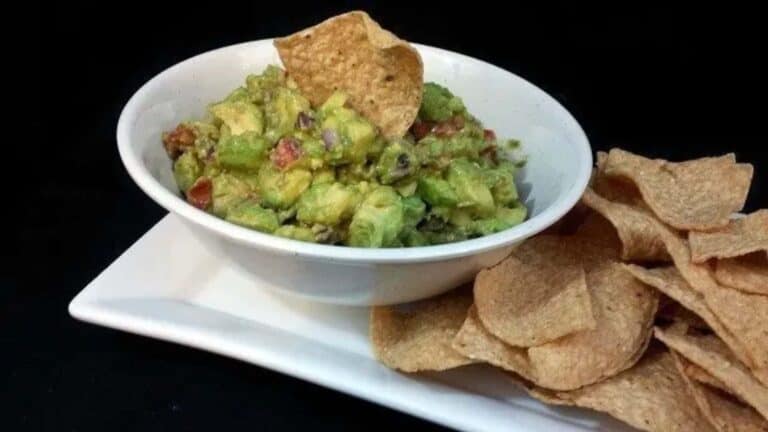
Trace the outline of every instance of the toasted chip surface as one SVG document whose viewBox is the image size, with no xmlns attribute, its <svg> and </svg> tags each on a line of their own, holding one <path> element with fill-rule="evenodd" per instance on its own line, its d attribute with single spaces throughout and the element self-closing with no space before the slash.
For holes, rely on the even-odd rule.
<svg viewBox="0 0 768 432">
<path fill-rule="evenodd" d="M 720 284 L 747 292 L 757 294 L 768 295 L 768 257 L 762 253 L 758 252 L 740 257 L 721 259 L 716 262 L 715 277 Z"/>
<path fill-rule="evenodd" d="M 757 410 L 763 417 L 768 418 L 768 387 L 763 386 L 751 373 L 749 369 L 737 359 L 724 343 L 717 337 L 710 335 L 690 335 L 679 331 L 656 328 L 655 333 L 656 337 L 689 361 L 698 365 L 731 389 L 737 395 Z"/>
<path fill-rule="evenodd" d="M 683 323 L 691 327 L 702 330 L 711 330 L 708 324 L 698 315 L 675 301 L 670 299 L 668 304 L 660 307 L 656 316 L 657 320 L 662 320 L 671 324 L 676 323 Z"/>
<path fill-rule="evenodd" d="M 702 232 L 690 231 L 689 236 L 692 258 L 693 262 L 700 263 L 712 258 L 729 258 L 744 255 L 758 251 L 768 252 L 768 209 L 763 209 L 741 218 L 731 220 L 724 228 L 711 232 Z"/>
<path fill-rule="evenodd" d="M 689 362 L 673 351 L 672 356 L 678 369 L 686 383 L 691 394 L 704 415 L 718 432 L 768 432 L 768 422 L 759 415 L 755 410 L 713 390 L 695 381 L 687 372 L 696 366 Z"/>
<path fill-rule="evenodd" d="M 596 166 L 590 186 L 597 194 L 611 201 L 630 205 L 643 207 L 647 208 L 637 187 L 631 180 L 617 176 L 608 176 L 605 172 L 606 163 L 608 159 L 608 153 L 602 152 L 597 152 L 596 159 Z"/>
<path fill-rule="evenodd" d="M 697 365 L 681 358 L 681 370 L 685 376 L 693 380 L 730 394 L 737 397 L 730 388 L 721 381 Z"/>
<path fill-rule="evenodd" d="M 570 390 L 599 381 L 631 367 L 642 354 L 650 338 L 653 319 L 658 303 L 658 296 L 655 291 L 638 282 L 617 263 L 608 258 L 612 250 L 597 243 L 586 242 L 577 235 L 562 237 L 541 236 L 530 240 L 540 243 L 534 247 L 554 251 L 564 244 L 566 252 L 579 257 L 586 271 L 586 282 L 590 293 L 596 325 L 594 329 L 576 332 L 544 344 L 527 348 L 514 347 L 507 345 L 485 328 L 482 318 L 475 318 L 471 312 L 454 342 L 455 349 L 474 359 L 482 360 L 519 374 L 542 387 L 560 390 Z"/>
<path fill-rule="evenodd" d="M 617 232 L 622 244 L 621 259 L 632 261 L 669 261 L 670 259 L 665 246 L 658 234 L 651 214 L 639 207 L 633 207 L 627 204 L 607 200 L 588 188 L 582 198 L 582 202 L 602 215 L 612 223 Z"/>
<path fill-rule="evenodd" d="M 725 342 L 732 352 L 741 362 L 750 366 L 754 375 L 764 384 L 768 386 L 768 368 L 755 367 L 749 353 L 743 342 L 743 338 L 736 337 L 709 308 L 702 294 L 694 290 L 682 276 L 677 268 L 671 267 L 648 269 L 629 264 L 624 267 L 637 278 L 647 284 L 656 288 L 696 314 L 704 320 L 715 333 Z"/>
<path fill-rule="evenodd" d="M 472 305 L 462 326 L 452 343 L 452 347 L 467 358 L 488 363 L 519 374 L 530 380 L 534 380 L 532 368 L 528 357 L 526 348 L 510 346 L 489 332 L 483 325 L 478 316 L 476 306 Z"/>
<path fill-rule="evenodd" d="M 703 416 L 696 403 L 687 391 L 685 382 L 677 370 L 670 353 L 657 347 L 651 347 L 636 366 L 606 380 L 577 390 L 566 392 L 555 392 L 527 385 L 526 389 L 534 397 L 546 403 L 578 406 L 604 412 L 641 430 L 648 431 L 711 431 L 715 430 Z"/>
<path fill-rule="evenodd" d="M 469 287 L 463 287 L 437 297 L 403 305 L 372 307 L 370 319 L 370 332 L 374 353 L 379 360 L 388 367 L 408 372 L 431 370 L 446 370 L 473 362 L 452 349 L 451 343 L 462 324 L 472 301 L 471 291 Z"/>
<path fill-rule="evenodd" d="M 587 282 L 593 301 L 593 307 L 597 324 L 595 329 L 576 333 L 540 346 L 529 348 L 528 353 L 540 386 L 556 389 L 573 389 L 602 380 L 632 366 L 640 358 L 650 339 L 652 323 L 658 304 L 658 294 L 637 281 L 617 263 L 610 262 L 587 273 Z"/>
<path fill-rule="evenodd" d="M 474 293 L 478 314 L 485 327 L 496 336 L 511 345 L 526 347 L 539 345 L 578 331 L 594 328 L 596 324 L 583 267 L 577 257 L 570 253 L 561 242 L 535 239 L 518 247 L 511 256 L 492 268 L 481 271 L 475 280 Z"/>
<path fill-rule="evenodd" d="M 719 157 L 704 158 L 677 163 L 656 159 L 650 159 L 619 149 L 611 149 L 604 163 L 604 173 L 608 176 L 614 176 L 629 179 L 637 186 L 645 202 L 662 221 L 678 229 L 691 230 L 711 230 L 726 226 L 729 222 L 731 214 L 740 211 L 745 203 L 753 173 L 753 167 L 749 164 L 738 164 L 732 154 Z"/>
<path fill-rule="evenodd" d="M 415 120 L 421 102 L 423 82 L 423 66 L 419 54 L 412 46 L 382 28 L 364 12 L 354 11 L 331 18 L 317 25 L 275 41 L 275 45 L 287 71 L 314 106 L 321 105 L 336 89 L 348 93 L 350 105 L 379 127 L 386 137 L 402 137 Z"/>
<path fill-rule="evenodd" d="M 733 349 L 747 355 L 742 357 L 745 362 L 756 370 L 768 369 L 768 331 L 764 330 L 768 328 L 768 296 L 750 294 L 719 285 L 707 265 L 692 263 L 688 242 L 677 233 L 654 218 L 647 217 L 646 222 L 655 229 L 681 275 L 693 289 L 701 294 L 709 310 L 717 317 L 719 322 L 727 329 L 732 337 L 739 342 L 740 347 Z M 610 210 L 622 207 L 629 213 L 633 212 L 638 217 L 643 217 L 643 211 L 620 204 L 606 201 L 602 205 Z M 716 330 L 712 323 L 708 322 Z M 677 300 L 684 304 L 682 300 Z"/>
<path fill-rule="evenodd" d="M 755 369 L 763 369 L 768 368 L 768 311 L 768 296 L 751 294 L 719 285 L 706 265 L 692 263 L 688 242 L 680 237 L 662 224 L 658 224 L 658 230 L 676 266 L 691 287 L 702 294 L 707 305 L 720 321 L 741 344 L 747 352 L 749 359 L 747 363 Z"/>
</svg>

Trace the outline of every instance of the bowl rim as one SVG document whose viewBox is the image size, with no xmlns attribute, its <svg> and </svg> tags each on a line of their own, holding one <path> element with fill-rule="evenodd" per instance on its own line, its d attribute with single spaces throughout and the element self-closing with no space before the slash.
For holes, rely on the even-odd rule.
<svg viewBox="0 0 768 432">
<path fill-rule="evenodd" d="M 130 128 L 136 122 L 139 105 L 164 78 L 178 70 L 209 55 L 226 50 L 234 50 L 246 46 L 266 44 L 272 45 L 273 39 L 260 39 L 226 46 L 201 53 L 173 65 L 152 77 L 133 94 L 122 110 L 118 121 L 116 135 L 119 155 L 130 176 L 143 192 L 168 211 L 176 214 L 200 227 L 237 243 L 274 253 L 306 258 L 352 263 L 411 263 L 439 261 L 473 255 L 512 245 L 539 233 L 556 222 L 577 204 L 588 184 L 593 165 L 592 152 L 587 136 L 581 126 L 568 110 L 549 94 L 520 76 L 485 61 L 455 52 L 427 45 L 412 43 L 419 51 L 433 51 L 451 56 L 460 61 L 478 62 L 484 66 L 513 76 L 541 94 L 545 100 L 563 112 L 566 121 L 577 134 L 575 142 L 578 160 L 578 171 L 575 175 L 575 180 L 563 196 L 537 215 L 512 228 L 491 235 L 448 244 L 414 247 L 386 248 L 365 248 L 316 244 L 281 237 L 260 232 L 233 224 L 192 206 L 165 188 L 148 170 L 130 144 Z"/>
</svg>

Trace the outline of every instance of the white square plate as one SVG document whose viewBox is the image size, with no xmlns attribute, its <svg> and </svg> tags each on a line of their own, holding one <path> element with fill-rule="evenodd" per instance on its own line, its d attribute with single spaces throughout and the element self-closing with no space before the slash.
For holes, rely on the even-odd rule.
<svg viewBox="0 0 768 432">
<path fill-rule="evenodd" d="M 628 431 L 632 429 L 605 415 L 575 408 L 548 407 L 530 398 L 497 370 L 481 365 L 468 366 L 447 372 L 414 376 L 391 371 L 375 361 L 368 340 L 368 312 L 366 308 L 333 306 L 285 297 L 255 286 L 236 270 L 203 248 L 174 215 L 168 215 L 147 233 L 85 288 L 70 304 L 70 314 L 84 321 L 193 347 L 232 357 L 312 382 L 456 429 L 476 431 L 576 431 L 599 430 Z"/>
</svg>

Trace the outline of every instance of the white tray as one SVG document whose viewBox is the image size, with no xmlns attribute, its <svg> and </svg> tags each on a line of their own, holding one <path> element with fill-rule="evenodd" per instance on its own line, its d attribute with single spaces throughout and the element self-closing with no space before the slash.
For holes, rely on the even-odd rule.
<svg viewBox="0 0 768 432">
<path fill-rule="evenodd" d="M 175 216 L 169 214 L 147 233 L 85 288 L 71 303 L 69 309 L 72 316 L 88 322 L 194 347 L 232 357 L 309 381 L 456 429 L 474 431 L 574 431 L 597 430 L 628 431 L 632 429 L 605 415 L 575 408 L 548 407 L 530 398 L 517 388 L 498 370 L 478 365 L 461 368 L 449 372 L 415 376 L 397 373 L 382 366 L 373 359 L 367 336 L 368 310 L 364 308 L 330 306 L 282 296 L 253 285 L 234 269 L 202 248 Z"/>
</svg>

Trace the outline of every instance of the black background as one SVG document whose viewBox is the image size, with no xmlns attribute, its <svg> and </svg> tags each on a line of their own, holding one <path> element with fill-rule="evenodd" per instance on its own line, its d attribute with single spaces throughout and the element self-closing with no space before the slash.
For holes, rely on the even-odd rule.
<svg viewBox="0 0 768 432">
<path fill-rule="evenodd" d="M 735 152 L 739 159 L 757 165 L 747 210 L 766 207 L 768 168 L 765 134 L 764 68 L 765 38 L 761 14 L 754 10 L 692 7 L 675 9 L 625 5 L 622 9 L 555 4 L 495 6 L 478 2 L 446 3 L 338 2 L 334 5 L 280 1 L 268 5 L 252 2 L 209 2 L 204 5 L 125 4 L 101 6 L 64 5 L 41 9 L 28 33 L 41 38 L 32 50 L 33 106 L 22 116 L 32 123 L 31 135 L 14 146 L 27 154 L 18 173 L 4 164 L 21 199 L 6 200 L 5 208 L 22 222 L 9 228 L 11 241 L 0 288 L 0 341 L 3 361 L 11 364 L 0 369 L 0 410 L 6 430 L 89 430 L 298 429 L 333 430 L 359 428 L 438 428 L 422 421 L 244 363 L 185 348 L 77 322 L 68 315 L 66 305 L 78 291 L 165 214 L 129 180 L 117 156 L 114 134 L 121 107 L 138 87 L 160 71 L 188 57 L 220 46 L 289 33 L 347 9 L 362 8 L 403 38 L 465 53 L 491 62 L 529 79 L 559 100 L 580 121 L 596 150 L 619 146 L 653 157 L 676 159 Z"/>
</svg>

